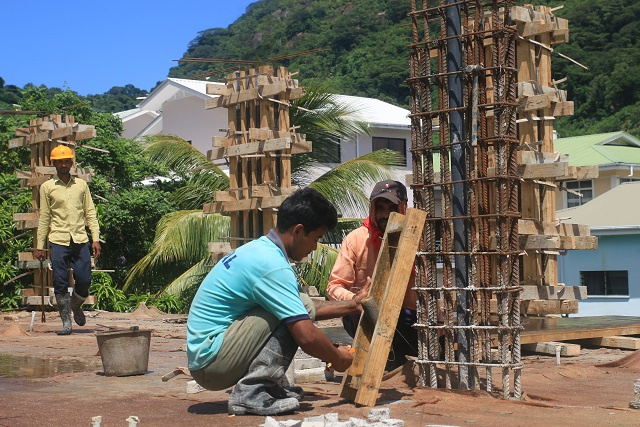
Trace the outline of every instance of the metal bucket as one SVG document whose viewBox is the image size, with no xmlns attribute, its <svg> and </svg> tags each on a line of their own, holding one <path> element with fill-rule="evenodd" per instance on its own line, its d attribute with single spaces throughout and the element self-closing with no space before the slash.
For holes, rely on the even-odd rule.
<svg viewBox="0 0 640 427">
<path fill-rule="evenodd" d="M 147 371 L 148 365 L 151 334 L 152 330 L 139 330 L 136 326 L 129 329 L 96 333 L 99 350 L 101 357 L 105 376 L 121 376 L 142 375 Z"/>
</svg>

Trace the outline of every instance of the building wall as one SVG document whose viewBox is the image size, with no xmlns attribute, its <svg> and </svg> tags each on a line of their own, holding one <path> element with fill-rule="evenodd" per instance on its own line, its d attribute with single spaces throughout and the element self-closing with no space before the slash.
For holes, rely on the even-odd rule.
<svg viewBox="0 0 640 427">
<path fill-rule="evenodd" d="M 579 312 L 576 316 L 598 316 L 611 315 L 638 316 L 640 312 L 640 254 L 640 234 L 627 234 L 625 235 L 599 235 L 598 249 L 594 251 L 568 251 L 567 255 L 558 257 L 559 281 L 567 285 L 575 286 L 580 285 L 580 271 L 599 271 L 628 270 L 629 296 L 592 296 L 579 302 Z"/>
<path fill-rule="evenodd" d="M 194 147 L 205 154 L 212 149 L 212 137 L 225 135 L 218 129 L 225 129 L 228 127 L 227 116 L 227 111 L 225 108 L 205 109 L 205 100 L 194 96 L 173 100 L 169 100 L 163 104 L 163 127 L 162 132 L 166 134 L 174 134 L 185 140 L 190 141 Z"/>
<path fill-rule="evenodd" d="M 123 120 L 124 129 L 121 135 L 123 138 L 132 139 L 136 137 L 143 129 L 151 123 L 155 119 L 149 114 L 142 114 L 134 118 L 128 119 Z"/>
<path fill-rule="evenodd" d="M 341 142 L 341 161 L 345 162 L 355 158 L 372 152 L 372 137 L 398 138 L 405 139 L 405 154 L 407 162 L 404 168 L 410 171 L 412 167 L 411 160 L 411 134 L 409 129 L 381 128 L 371 127 L 371 135 L 360 135 L 355 139 Z"/>
</svg>

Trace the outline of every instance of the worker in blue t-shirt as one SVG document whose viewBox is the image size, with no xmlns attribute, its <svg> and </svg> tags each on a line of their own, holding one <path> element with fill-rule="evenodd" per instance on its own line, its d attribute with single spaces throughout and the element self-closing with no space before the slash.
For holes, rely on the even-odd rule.
<svg viewBox="0 0 640 427">
<path fill-rule="evenodd" d="M 300 387 L 281 387 L 277 382 L 283 377 L 299 346 L 307 353 L 330 363 L 339 371 L 344 371 L 351 365 L 353 356 L 348 347 L 335 347 L 312 321 L 336 318 L 362 311 L 361 302 L 369 290 L 364 288 L 353 300 L 332 302 L 314 302 L 306 295 L 299 293 L 298 282 L 289 260 L 299 261 L 313 251 L 326 230 L 335 228 L 338 214 L 330 202 L 314 189 L 306 188 L 294 193 L 283 202 L 278 211 L 277 227 L 264 236 L 240 247 L 220 260 L 200 285 L 192 303 L 187 324 L 187 353 L 191 374 L 198 384 L 210 390 L 221 390 L 235 385 L 229 399 L 228 409 L 231 414 L 273 415 L 297 410 L 303 394 Z"/>
</svg>

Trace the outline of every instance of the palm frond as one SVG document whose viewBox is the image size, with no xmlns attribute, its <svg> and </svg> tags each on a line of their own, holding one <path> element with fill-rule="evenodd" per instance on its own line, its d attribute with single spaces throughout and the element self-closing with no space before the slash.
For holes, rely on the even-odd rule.
<svg viewBox="0 0 640 427">
<path fill-rule="evenodd" d="M 336 167 L 327 172 L 308 185 L 317 190 L 331 201 L 340 213 L 346 217 L 367 217 L 369 209 L 369 195 L 365 193 L 366 189 L 373 186 L 378 181 L 392 178 L 390 168 L 402 164 L 404 160 L 399 153 L 389 150 L 378 150 L 371 153 L 355 158 Z"/>
<path fill-rule="evenodd" d="M 327 85 L 313 85 L 307 87 L 303 97 L 294 101 L 293 105 L 300 108 L 290 108 L 290 119 L 293 126 L 300 126 L 300 132 L 306 134 L 306 139 L 313 142 L 313 152 L 292 157 L 292 176 L 296 176 L 299 172 L 304 171 L 310 162 L 339 162 L 340 140 L 354 139 L 357 134 L 369 134 L 370 130 L 367 123 L 357 119 L 358 108 L 340 102 L 335 95 L 330 93 Z"/>
<path fill-rule="evenodd" d="M 212 170 L 221 175 L 226 175 L 210 161 L 206 157 L 206 156 L 185 140 L 175 135 L 158 134 L 146 137 L 144 148 L 144 152 L 151 160 L 162 164 L 175 172 L 182 177 L 186 176 L 194 170 L 198 169 L 207 168 Z"/>
<path fill-rule="evenodd" d="M 198 287 L 212 268 L 213 264 L 211 257 L 207 257 L 194 265 L 182 274 L 161 290 L 161 293 L 166 293 L 180 296 L 179 295 L 186 290 L 193 287 Z"/>
<path fill-rule="evenodd" d="M 205 204 L 215 201 L 215 192 L 221 190 L 225 190 L 229 188 L 229 178 L 224 174 L 220 175 L 214 170 L 208 169 L 195 172 L 188 180 L 184 186 L 179 188 L 172 193 L 170 200 L 175 203 L 183 209 L 196 209 L 200 208 Z"/>
<path fill-rule="evenodd" d="M 324 244 L 318 244 L 317 249 L 308 255 L 307 261 L 296 265 L 295 269 L 302 284 L 316 287 L 321 295 L 326 295 L 326 287 L 334 264 L 337 258 L 338 253 L 338 249 L 332 247 Z"/>
<path fill-rule="evenodd" d="M 209 242 L 220 241 L 229 236 L 229 218 L 216 214 L 205 214 L 200 210 L 183 210 L 170 213 L 164 216 L 158 224 L 152 248 L 150 252 L 131 268 L 122 289 L 125 291 L 135 282 L 153 277 L 158 278 L 158 270 L 174 267 L 173 263 L 191 265 L 209 256 L 208 247 Z"/>
</svg>

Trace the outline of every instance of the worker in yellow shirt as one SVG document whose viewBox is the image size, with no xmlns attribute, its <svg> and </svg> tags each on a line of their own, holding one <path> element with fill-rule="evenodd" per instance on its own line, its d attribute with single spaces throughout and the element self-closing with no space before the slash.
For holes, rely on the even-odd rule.
<svg viewBox="0 0 640 427">
<path fill-rule="evenodd" d="M 72 331 L 71 311 L 77 325 L 82 326 L 87 322 L 81 307 L 89 293 L 89 288 L 91 281 L 91 262 L 90 249 L 97 260 L 100 256 L 99 227 L 95 209 L 87 183 L 82 179 L 69 175 L 73 165 L 74 153 L 72 149 L 62 144 L 52 149 L 50 158 L 57 172 L 55 176 L 40 186 L 40 210 L 35 257 L 41 260 L 45 258 L 45 248 L 48 236 L 50 248 L 50 256 L 53 273 L 54 291 L 63 326 L 61 330 L 55 331 L 59 335 L 69 335 Z M 68 291 L 69 283 L 68 266 L 73 269 L 75 285 L 72 296 Z M 93 241 L 91 245 L 85 228 L 85 220 L 91 232 Z"/>
</svg>

